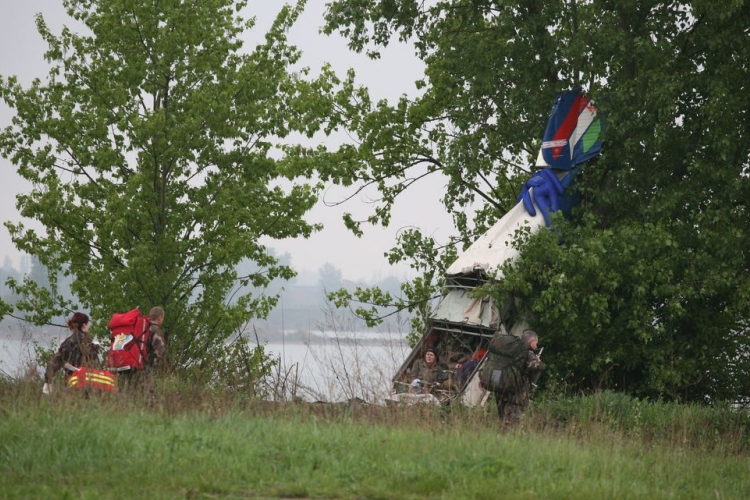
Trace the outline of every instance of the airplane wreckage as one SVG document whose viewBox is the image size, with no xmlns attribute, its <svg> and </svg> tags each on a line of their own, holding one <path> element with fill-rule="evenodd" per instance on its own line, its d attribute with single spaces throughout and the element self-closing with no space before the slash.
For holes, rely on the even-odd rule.
<svg viewBox="0 0 750 500">
<path fill-rule="evenodd" d="M 599 137 L 602 125 L 591 99 L 583 96 L 580 87 L 557 96 L 544 135 L 536 166 L 539 170 L 525 183 L 516 205 L 464 252 L 445 272 L 442 298 L 427 320 L 425 332 L 392 379 L 391 395 L 385 401 L 389 404 L 450 404 L 456 402 L 468 406 L 485 405 L 490 393 L 481 386 L 479 374 L 491 339 L 496 332 L 520 336 L 528 326 L 516 313 L 515 299 L 511 298 L 503 304 L 496 304 L 490 297 L 472 297 L 473 289 L 491 280 L 499 278 L 501 264 L 515 259 L 519 252 L 511 245 L 516 231 L 525 226 L 533 233 L 549 225 L 549 213 L 562 209 L 566 215 L 576 200 L 567 191 L 584 162 L 598 155 L 601 149 Z M 432 351 L 444 369 L 434 383 L 426 384 L 413 376 L 415 365 L 424 361 L 427 351 Z"/>
</svg>

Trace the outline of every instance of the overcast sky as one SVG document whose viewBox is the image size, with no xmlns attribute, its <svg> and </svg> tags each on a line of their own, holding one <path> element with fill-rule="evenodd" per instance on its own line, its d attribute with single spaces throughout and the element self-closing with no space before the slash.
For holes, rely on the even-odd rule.
<svg viewBox="0 0 750 500">
<path fill-rule="evenodd" d="M 391 268 L 383 255 L 393 244 L 400 228 L 415 226 L 444 242 L 454 231 L 450 218 L 439 202 L 444 190 L 444 181 L 435 175 L 410 190 L 396 205 L 391 226 L 386 229 L 367 229 L 364 237 L 357 238 L 346 232 L 340 217 L 345 211 L 364 218 L 372 208 L 362 196 L 338 207 L 326 207 L 322 203 L 309 214 L 308 220 L 325 224 L 326 229 L 307 240 L 291 240 L 269 243 L 279 253 L 291 253 L 293 265 L 300 270 L 316 271 L 327 262 L 341 269 L 344 278 L 369 280 L 394 274 L 402 278 L 409 272 L 406 266 Z M 340 74 L 350 67 L 356 70 L 358 83 L 369 87 L 372 97 L 393 100 L 404 94 L 411 95 L 415 93 L 414 81 L 422 76 L 423 65 L 413 54 L 413 48 L 397 44 L 385 51 L 381 60 L 374 61 L 348 51 L 344 41 L 338 37 L 327 37 L 318 33 L 326 0 L 309 0 L 305 11 L 290 36 L 290 43 L 297 45 L 303 52 L 303 65 L 314 69 L 329 61 Z M 34 25 L 34 13 L 42 13 L 54 32 L 59 33 L 63 23 L 71 26 L 60 1 L 42 0 L 0 0 L 2 11 L 0 21 L 0 76 L 17 75 L 25 85 L 35 77 L 45 78 L 47 67 L 42 57 L 45 47 Z M 29 190 L 28 184 L 17 175 L 13 166 L 7 160 L 0 158 L 0 167 L 3 173 L 0 185 L 0 212 L 2 221 L 20 219 L 15 205 L 15 194 Z M 278 0 L 249 0 L 250 11 L 258 16 L 258 26 L 248 35 L 251 42 L 263 36 L 274 15 L 285 2 Z M 0 227 L 0 256 L 10 256 L 15 265 L 19 263 L 20 255 L 11 242 L 6 227 Z M 10 123 L 11 111 L 0 102 L 0 127 Z M 346 192 L 332 187 L 325 197 L 331 202 L 341 198 Z"/>
</svg>

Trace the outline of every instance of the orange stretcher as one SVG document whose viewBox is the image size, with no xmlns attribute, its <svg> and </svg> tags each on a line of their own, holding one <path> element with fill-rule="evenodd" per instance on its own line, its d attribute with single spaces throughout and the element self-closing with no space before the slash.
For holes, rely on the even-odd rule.
<svg viewBox="0 0 750 500">
<path fill-rule="evenodd" d="M 115 375 L 108 371 L 95 369 L 86 367 L 80 367 L 70 375 L 66 380 L 68 387 L 72 389 L 78 389 L 91 388 L 103 391 L 113 392 L 117 390 Z"/>
</svg>

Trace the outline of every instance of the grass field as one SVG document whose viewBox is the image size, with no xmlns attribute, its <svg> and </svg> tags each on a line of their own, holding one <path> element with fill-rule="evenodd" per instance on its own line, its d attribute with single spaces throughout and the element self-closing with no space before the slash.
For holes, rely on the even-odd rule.
<svg viewBox="0 0 750 500">
<path fill-rule="evenodd" d="M 420 407 L 404 408 L 342 404 L 270 403 L 164 381 L 153 394 L 131 391 L 86 396 L 59 389 L 50 397 L 41 396 L 38 385 L 23 381 L 0 384 L 0 498 L 343 498 L 347 499 L 492 498 L 525 499 L 750 498 L 750 421 L 745 413 L 724 409 L 647 403 L 609 392 L 581 398 L 541 398 L 514 429 L 504 429 L 490 409 Z"/>
</svg>

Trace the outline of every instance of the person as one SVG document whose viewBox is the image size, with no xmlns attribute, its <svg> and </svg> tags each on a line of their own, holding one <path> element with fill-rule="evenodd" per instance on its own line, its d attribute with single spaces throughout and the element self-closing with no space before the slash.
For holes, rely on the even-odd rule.
<svg viewBox="0 0 750 500">
<path fill-rule="evenodd" d="M 508 381 L 506 390 L 495 392 L 498 414 L 506 425 L 512 424 L 519 420 L 529 403 L 530 399 L 531 386 L 537 382 L 545 366 L 536 352 L 538 345 L 538 335 L 534 331 L 526 330 L 521 336 L 521 340 L 525 343 L 526 351 L 525 356 L 521 358 L 520 366 L 511 366 L 507 371 Z"/>
<path fill-rule="evenodd" d="M 426 385 L 435 384 L 441 381 L 441 376 L 444 368 L 439 362 L 437 350 L 433 347 L 429 347 L 425 352 L 424 358 L 420 359 L 415 362 L 407 373 L 411 381 L 411 386 L 417 388 Z"/>
<path fill-rule="evenodd" d="M 162 325 L 165 318 L 165 310 L 161 307 L 155 306 L 150 309 L 148 315 L 148 327 L 149 337 L 147 343 L 148 347 L 144 365 L 142 370 L 137 369 L 124 371 L 120 374 L 121 386 L 121 390 L 132 390 L 139 391 L 149 396 L 153 400 L 156 394 L 154 374 L 154 370 L 163 370 L 166 366 L 167 346 L 166 337 L 162 329 Z"/>
<path fill-rule="evenodd" d="M 151 347 L 149 354 L 149 364 L 155 368 L 162 368 L 166 366 L 166 339 L 163 331 L 161 327 L 165 318 L 165 312 L 163 308 L 157 306 L 150 309 L 149 314 L 149 340 Z"/>
<path fill-rule="evenodd" d="M 468 360 L 456 364 L 455 369 L 457 372 L 457 376 L 459 385 L 462 386 L 468 382 L 469 378 L 486 354 L 488 349 L 482 348 L 478 348 L 471 356 Z"/>
<path fill-rule="evenodd" d="M 69 375 L 82 366 L 91 366 L 98 363 L 99 345 L 93 342 L 89 330 L 89 317 L 81 312 L 75 312 L 66 324 L 72 333 L 61 344 L 57 351 L 49 361 L 46 367 L 43 389 L 43 394 L 50 394 L 52 390 L 52 383 L 56 374 L 63 368 Z"/>
</svg>

